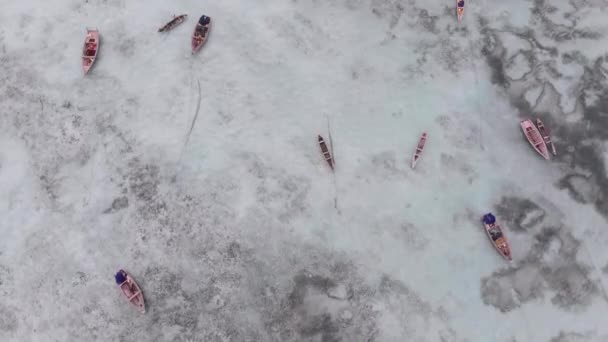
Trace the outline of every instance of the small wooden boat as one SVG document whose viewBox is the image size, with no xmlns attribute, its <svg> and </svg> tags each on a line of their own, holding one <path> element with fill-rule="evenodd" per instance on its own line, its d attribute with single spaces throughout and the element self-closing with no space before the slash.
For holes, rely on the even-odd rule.
<svg viewBox="0 0 608 342">
<path fill-rule="evenodd" d="M 548 129 L 544 124 L 538 117 L 536 120 L 536 124 L 538 129 L 546 144 L 546 145 L 551 147 L 553 156 L 556 156 L 556 149 L 554 143 L 552 143 L 550 135 L 550 131 Z"/>
<path fill-rule="evenodd" d="M 333 172 L 334 168 L 334 162 L 332 158 L 331 154 L 322 136 L 318 135 L 318 140 L 320 147 L 325 159 L 329 165 Z"/>
<path fill-rule="evenodd" d="M 457 14 L 457 18 L 459 23 L 461 22 L 464 15 L 464 4 L 465 6 L 464 0 L 456 0 L 457 8 L 456 6 Z"/>
<path fill-rule="evenodd" d="M 82 59 L 82 64 L 85 76 L 91 68 L 94 63 L 96 59 L 99 47 L 99 33 L 97 29 L 87 29 L 87 33 L 84 44 L 83 48 Z"/>
<path fill-rule="evenodd" d="M 187 14 L 181 14 L 183 15 L 176 16 L 174 15 L 173 19 L 166 24 L 157 31 L 159 32 L 165 32 L 170 30 L 174 28 L 185 21 L 187 17 Z"/>
<path fill-rule="evenodd" d="M 129 302 L 135 306 L 141 313 L 145 313 L 145 304 L 143 294 L 137 283 L 135 281 L 128 273 L 123 270 L 119 270 L 115 277 L 118 285 Z"/>
<path fill-rule="evenodd" d="M 521 127 L 525 135 L 529 142 L 538 153 L 544 158 L 548 160 L 549 158 L 549 154 L 545 142 L 538 129 L 534 125 L 531 120 L 527 119 L 520 122 Z"/>
<path fill-rule="evenodd" d="M 211 25 L 211 18 L 203 14 L 200 18 L 196 26 L 192 35 L 191 45 L 192 49 L 192 54 L 193 54 L 200 50 L 206 41 L 208 37 L 209 32 Z"/>
<path fill-rule="evenodd" d="M 427 138 L 427 133 L 423 132 L 421 136 L 418 144 L 412 159 L 411 167 L 415 169 L 416 164 L 420 158 L 424 148 Z"/>
<path fill-rule="evenodd" d="M 486 232 L 492 243 L 496 249 L 506 260 L 511 261 L 512 257 L 510 248 L 501 228 L 496 222 L 495 217 L 490 213 L 483 216 L 482 221 L 485 228 Z"/>
</svg>

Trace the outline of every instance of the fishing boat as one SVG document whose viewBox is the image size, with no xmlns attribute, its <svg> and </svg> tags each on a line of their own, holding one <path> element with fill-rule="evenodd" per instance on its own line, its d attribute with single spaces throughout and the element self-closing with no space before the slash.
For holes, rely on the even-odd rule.
<svg viewBox="0 0 608 342">
<path fill-rule="evenodd" d="M 211 18 L 205 15 L 202 15 L 199 20 L 195 27 L 191 40 L 192 54 L 194 54 L 202 48 L 208 37 L 209 32 L 211 25 Z"/>
<path fill-rule="evenodd" d="M 85 76 L 89 72 L 96 59 L 99 47 L 99 33 L 97 29 L 91 29 L 87 28 L 87 32 L 83 48 L 82 59 L 82 65 Z"/>
<path fill-rule="evenodd" d="M 459 23 L 461 22 L 464 15 L 465 5 L 465 1 L 463 0 L 456 0 L 457 8 L 456 6 L 457 14 L 457 18 Z"/>
<path fill-rule="evenodd" d="M 495 216 L 490 213 L 483 216 L 482 221 L 486 232 L 492 243 L 496 249 L 506 260 L 511 261 L 512 257 L 510 248 L 501 228 L 496 222 Z"/>
<path fill-rule="evenodd" d="M 534 125 L 531 120 L 527 119 L 520 122 L 520 124 L 524 134 L 529 142 L 538 153 L 544 158 L 548 160 L 549 156 L 548 150 L 544 140 L 539 131 Z"/>
<path fill-rule="evenodd" d="M 140 288 L 133 278 L 124 270 L 119 270 L 115 276 L 116 282 L 126 298 L 133 305 L 142 313 L 145 313 L 145 304 L 143 294 Z"/>
<path fill-rule="evenodd" d="M 414 168 L 419 160 L 424 149 L 427 138 L 427 133 L 423 132 L 421 136 L 412 159 L 411 167 Z"/>
<path fill-rule="evenodd" d="M 181 14 L 183 15 L 176 16 L 174 15 L 173 19 L 166 24 L 157 31 L 159 32 L 165 32 L 170 30 L 174 28 L 185 21 L 187 17 L 187 14 Z"/>
<path fill-rule="evenodd" d="M 321 150 L 322 154 L 323 154 L 325 159 L 329 165 L 333 172 L 334 168 L 334 162 L 332 158 L 331 154 L 322 136 L 318 134 L 318 140 Z"/>
<path fill-rule="evenodd" d="M 549 130 L 539 118 L 537 118 L 536 121 L 536 125 L 547 146 L 551 147 L 552 153 L 555 157 L 557 155 L 556 153 L 556 149 L 554 144 L 551 140 L 550 132 Z"/>
</svg>

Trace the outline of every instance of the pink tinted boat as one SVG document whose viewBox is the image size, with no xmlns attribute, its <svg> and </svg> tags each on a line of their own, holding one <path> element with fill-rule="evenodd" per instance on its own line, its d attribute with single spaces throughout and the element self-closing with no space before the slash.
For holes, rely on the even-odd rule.
<svg viewBox="0 0 608 342">
<path fill-rule="evenodd" d="M 82 59 L 82 65 L 85 76 L 89 72 L 96 59 L 99 47 L 99 33 L 97 29 L 87 29 L 87 33 L 84 44 L 83 48 Z"/>
<path fill-rule="evenodd" d="M 501 228 L 496 222 L 495 217 L 490 213 L 483 216 L 482 221 L 486 232 L 492 243 L 496 249 L 506 260 L 511 261 L 512 257 L 510 248 Z"/>
<path fill-rule="evenodd" d="M 537 118 L 536 121 L 536 125 L 547 146 L 551 147 L 552 153 L 555 157 L 557 155 L 555 146 L 551 139 L 550 132 L 549 130 L 539 118 Z"/>
<path fill-rule="evenodd" d="M 211 24 L 211 18 L 205 15 L 202 15 L 195 27 L 192 37 L 191 41 L 192 53 L 193 54 L 200 50 L 206 41 L 208 37 Z"/>
<path fill-rule="evenodd" d="M 423 132 L 421 136 L 418 144 L 412 159 L 411 167 L 414 168 L 419 160 L 424 149 L 427 138 L 427 133 Z"/>
<path fill-rule="evenodd" d="M 465 11 L 464 4 L 464 0 L 456 0 L 456 4 L 457 4 L 456 8 L 457 12 L 457 18 L 459 23 L 461 22 L 464 15 L 464 9 Z"/>
<path fill-rule="evenodd" d="M 534 125 L 531 120 L 527 119 L 520 122 L 521 127 L 524 134 L 529 142 L 538 153 L 544 158 L 548 160 L 549 158 L 549 153 L 546 145 L 544 140 L 539 131 Z"/>
<path fill-rule="evenodd" d="M 118 285 L 129 302 L 137 308 L 141 313 L 145 313 L 145 304 L 143 294 L 140 288 L 133 278 L 125 271 L 121 270 L 120 272 L 124 272 L 124 277 L 127 279 Z"/>
</svg>

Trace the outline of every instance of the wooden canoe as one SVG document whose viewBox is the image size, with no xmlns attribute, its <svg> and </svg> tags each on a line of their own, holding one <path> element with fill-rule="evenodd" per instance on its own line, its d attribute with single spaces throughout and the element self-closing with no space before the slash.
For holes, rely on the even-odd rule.
<svg viewBox="0 0 608 342">
<path fill-rule="evenodd" d="M 551 147 L 552 153 L 555 157 L 557 155 L 556 153 L 556 149 L 554 144 L 551 140 L 550 132 L 549 130 L 539 118 L 536 119 L 536 124 L 539 131 L 545 142 L 548 147 Z"/>
<path fill-rule="evenodd" d="M 458 6 L 460 5 L 458 3 L 462 0 L 456 0 L 456 4 L 457 18 L 459 23 L 461 22 L 464 15 L 464 9 L 465 11 L 464 4 L 464 0 L 462 6 Z"/>
<path fill-rule="evenodd" d="M 496 223 L 494 217 L 494 222 L 487 219 L 489 214 L 493 219 L 493 215 L 490 213 L 485 215 L 482 219 L 483 224 L 488 237 L 495 248 L 506 260 L 511 261 L 512 259 L 511 251 L 509 245 L 503 232 L 501 227 Z"/>
<path fill-rule="evenodd" d="M 413 156 L 412 159 L 411 167 L 414 168 L 419 160 L 424 149 L 427 138 L 427 133 L 423 132 L 421 136 Z"/>
<path fill-rule="evenodd" d="M 176 16 L 170 21 L 158 30 L 158 32 L 165 32 L 171 30 L 177 26 L 185 21 L 187 17 L 187 14 L 181 14 L 183 15 Z"/>
<path fill-rule="evenodd" d="M 334 162 L 330 152 L 322 136 L 318 135 L 318 140 L 321 150 L 322 154 L 332 170 L 333 172 L 334 168 Z"/>
<path fill-rule="evenodd" d="M 82 57 L 82 65 L 85 76 L 89 72 L 95 61 L 98 53 L 99 45 L 99 33 L 97 29 L 88 29 L 87 27 L 87 32 L 83 48 Z"/>
<path fill-rule="evenodd" d="M 145 313 L 145 304 L 144 300 L 143 293 L 138 285 L 132 277 L 127 273 L 126 279 L 123 283 L 119 284 L 119 286 L 124 295 L 130 303 L 136 307 L 141 313 Z"/>
<path fill-rule="evenodd" d="M 521 127 L 524 134 L 529 142 L 536 151 L 545 159 L 549 160 L 549 155 L 547 147 L 544 140 L 539 131 L 536 127 L 531 120 L 527 119 L 520 122 Z"/>
<path fill-rule="evenodd" d="M 198 21 L 196 25 L 192 35 L 191 44 L 192 50 L 192 54 L 194 54 L 201 49 L 205 42 L 207 41 L 211 24 L 211 18 L 204 15 Z"/>
</svg>

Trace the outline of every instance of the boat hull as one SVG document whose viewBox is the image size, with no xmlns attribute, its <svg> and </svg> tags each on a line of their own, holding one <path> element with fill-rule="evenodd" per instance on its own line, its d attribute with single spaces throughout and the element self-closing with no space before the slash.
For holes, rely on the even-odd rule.
<svg viewBox="0 0 608 342">
<path fill-rule="evenodd" d="M 194 30 L 191 38 L 191 42 L 192 54 L 194 54 L 200 50 L 206 42 L 208 40 L 209 32 L 210 31 L 212 22 L 210 17 L 210 20 L 208 24 L 204 25 L 197 23 Z"/>
<path fill-rule="evenodd" d="M 459 0 L 456 0 L 456 7 L 457 17 L 459 24 L 462 20 L 464 15 L 464 7 L 459 7 L 458 4 Z"/>
<path fill-rule="evenodd" d="M 527 119 L 520 122 L 520 126 L 524 134 L 530 144 L 544 159 L 549 160 L 549 153 L 546 144 L 537 127 L 533 124 L 531 120 Z"/>
<path fill-rule="evenodd" d="M 540 119 L 536 119 L 536 125 L 547 146 L 551 148 L 551 152 L 555 157 L 557 155 L 555 146 L 551 139 L 550 133 L 546 126 L 544 124 Z"/>
<path fill-rule="evenodd" d="M 94 29 L 87 29 L 87 33 L 83 47 L 82 58 L 82 66 L 84 74 L 86 75 L 92 67 L 96 60 L 98 53 L 100 40 L 98 30 Z"/>
<path fill-rule="evenodd" d="M 176 27 L 185 21 L 187 17 L 187 14 L 183 14 L 175 17 L 170 21 L 158 30 L 158 32 L 164 32 L 169 31 Z"/>
<path fill-rule="evenodd" d="M 487 224 L 483 223 L 488 237 L 493 245 L 500 255 L 508 261 L 512 261 L 512 257 L 510 248 L 502 230 L 499 225 L 495 224 Z M 493 240 L 491 232 L 497 228 L 504 235 L 495 241 Z"/>
<path fill-rule="evenodd" d="M 482 217 L 482 223 L 485 229 L 487 235 L 493 245 L 500 255 L 507 260 L 510 261 L 512 260 L 511 252 L 510 248 L 503 231 L 499 224 L 496 221 L 496 219 L 490 212 Z"/>
<path fill-rule="evenodd" d="M 128 273 L 126 277 L 127 280 L 119 285 L 120 288 L 126 298 L 132 305 L 136 307 L 136 309 L 142 313 L 145 313 L 145 301 L 143 295 L 143 293 L 138 285 L 132 277 Z"/>
<path fill-rule="evenodd" d="M 422 154 L 424 150 L 425 144 L 428 136 L 426 132 L 423 132 L 419 140 L 419 142 L 414 153 L 412 157 L 411 165 L 412 169 L 414 169 Z"/>
<path fill-rule="evenodd" d="M 325 141 L 324 140 L 322 136 L 318 135 L 318 140 L 320 147 L 322 153 L 326 161 L 329 165 L 333 172 L 334 168 L 334 162 L 330 152 Z"/>
</svg>

